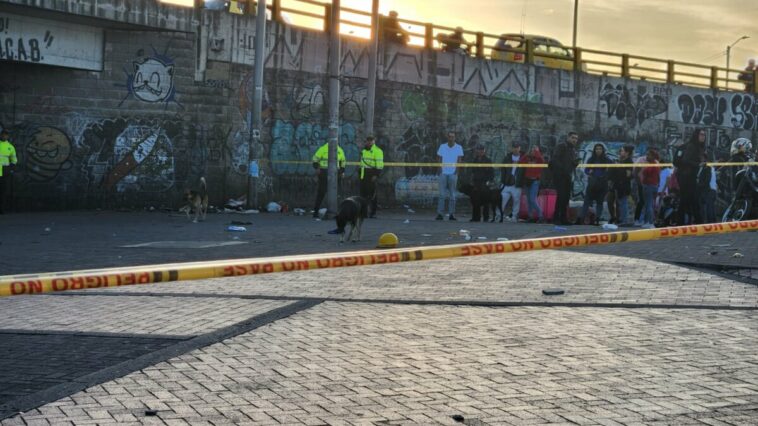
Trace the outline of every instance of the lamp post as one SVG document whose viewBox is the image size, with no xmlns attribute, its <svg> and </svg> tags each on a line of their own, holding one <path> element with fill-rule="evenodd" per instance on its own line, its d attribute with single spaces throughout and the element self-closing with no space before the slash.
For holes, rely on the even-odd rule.
<svg viewBox="0 0 758 426">
<path fill-rule="evenodd" d="M 738 39 L 733 43 L 732 44 L 727 46 L 726 53 L 726 69 L 727 67 L 726 76 L 726 89 L 730 88 L 729 87 L 729 74 L 730 60 L 731 50 L 733 46 L 734 46 L 741 41 L 749 38 L 749 36 L 745 35 Z"/>
<path fill-rule="evenodd" d="M 573 31 L 573 42 L 572 47 L 576 48 L 577 46 L 577 38 L 578 18 L 578 14 L 579 0 L 575 0 L 574 5 Z"/>
</svg>

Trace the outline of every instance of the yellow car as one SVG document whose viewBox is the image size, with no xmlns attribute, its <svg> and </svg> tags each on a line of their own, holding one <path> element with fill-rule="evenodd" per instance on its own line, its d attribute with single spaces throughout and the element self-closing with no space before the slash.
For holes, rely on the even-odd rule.
<svg viewBox="0 0 758 426">
<path fill-rule="evenodd" d="M 494 60 L 500 60 L 514 62 L 524 63 L 526 58 L 526 40 L 532 40 L 534 48 L 534 61 L 535 65 L 551 68 L 567 70 L 574 70 L 574 58 L 573 51 L 569 48 L 564 47 L 560 42 L 554 39 L 537 35 L 503 34 L 492 50 L 491 57 Z M 565 57 L 565 59 L 560 58 L 540 56 L 540 54 L 547 54 Z"/>
</svg>

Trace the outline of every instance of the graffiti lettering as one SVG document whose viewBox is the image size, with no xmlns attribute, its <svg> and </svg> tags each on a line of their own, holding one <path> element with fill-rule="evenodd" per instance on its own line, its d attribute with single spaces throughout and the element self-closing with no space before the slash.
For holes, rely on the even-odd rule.
<svg viewBox="0 0 758 426">
<path fill-rule="evenodd" d="M 732 97 L 731 104 L 731 110 L 732 114 L 731 123 L 734 128 L 748 130 L 754 130 L 758 129 L 758 102 L 753 96 L 737 94 Z"/>
<path fill-rule="evenodd" d="M 697 95 L 681 94 L 677 100 L 681 113 L 682 120 L 687 124 L 720 125 L 724 124 L 724 116 L 727 111 L 727 101 L 723 98 L 710 95 Z"/>
<path fill-rule="evenodd" d="M 647 88 L 643 86 L 636 88 L 636 96 L 625 86 L 619 84 L 614 86 L 607 82 L 601 90 L 599 99 L 605 103 L 606 111 L 608 117 L 614 117 L 619 120 L 627 122 L 629 126 L 633 128 L 644 123 L 647 120 L 663 113 L 667 112 L 667 99 L 658 94 L 651 94 L 647 92 Z"/>
</svg>

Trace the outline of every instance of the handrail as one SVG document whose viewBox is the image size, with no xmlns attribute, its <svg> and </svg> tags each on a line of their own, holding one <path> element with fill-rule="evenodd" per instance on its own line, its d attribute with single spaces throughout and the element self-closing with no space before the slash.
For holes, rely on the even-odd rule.
<svg viewBox="0 0 758 426">
<path fill-rule="evenodd" d="M 606 70 L 595 68 L 584 71 L 600 73 L 606 75 L 617 75 L 623 78 L 636 78 L 678 84 L 706 87 L 723 90 L 738 90 L 727 86 L 730 83 L 745 84 L 745 80 L 735 79 L 730 77 L 743 75 L 744 70 L 677 61 L 632 54 L 626 54 L 595 49 L 561 46 L 574 54 L 569 56 L 546 52 L 534 51 L 535 42 L 520 35 L 493 34 L 463 29 L 462 34 L 476 38 L 460 43 L 469 47 L 470 53 L 479 58 L 492 58 L 493 52 L 499 55 L 503 52 L 521 54 L 522 58 L 510 59 L 518 62 L 533 63 L 535 58 L 547 58 L 551 60 L 574 62 L 574 71 L 579 72 L 588 65 L 595 65 L 614 68 Z M 281 21 L 281 13 L 285 12 L 309 18 L 323 20 L 323 31 L 328 31 L 330 14 L 331 2 L 327 0 L 268 0 L 266 7 L 272 11 L 272 20 Z M 403 30 L 411 39 L 411 45 L 422 45 L 427 49 L 443 48 L 447 41 L 453 41 L 442 32 L 456 32 L 456 28 L 408 19 L 397 19 Z M 282 7 L 282 1 L 299 3 L 303 5 L 321 7 L 323 11 L 319 13 L 292 7 Z M 371 24 L 341 17 L 340 23 L 353 27 L 371 30 Z M 371 18 L 371 12 L 347 7 L 341 7 L 341 11 L 363 17 Z M 646 61 L 664 65 L 664 69 L 658 69 L 647 66 L 630 66 L 630 61 Z M 521 47 L 504 47 L 496 45 L 500 40 L 521 42 Z M 254 14 L 257 1 L 247 0 L 247 13 Z M 664 79 L 636 72 L 666 74 Z M 608 62 L 601 58 L 620 58 L 619 63 Z M 410 31 L 408 26 L 422 27 L 422 32 Z M 694 79 L 709 80 L 709 84 L 690 81 Z M 753 73 L 753 80 L 758 80 L 758 70 Z M 758 95 L 758 84 L 753 84 L 753 89 Z M 683 72 L 680 67 L 696 69 Z M 363 33 L 352 37 L 365 38 Z"/>
</svg>

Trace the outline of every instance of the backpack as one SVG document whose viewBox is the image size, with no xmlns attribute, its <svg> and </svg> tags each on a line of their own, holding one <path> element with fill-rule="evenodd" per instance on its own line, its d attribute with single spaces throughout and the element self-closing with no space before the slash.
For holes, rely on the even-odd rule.
<svg viewBox="0 0 758 426">
<path fill-rule="evenodd" d="M 706 166 L 700 168 L 697 175 L 697 185 L 698 189 L 703 190 L 710 190 L 710 184 L 712 173 L 711 167 Z"/>
</svg>

